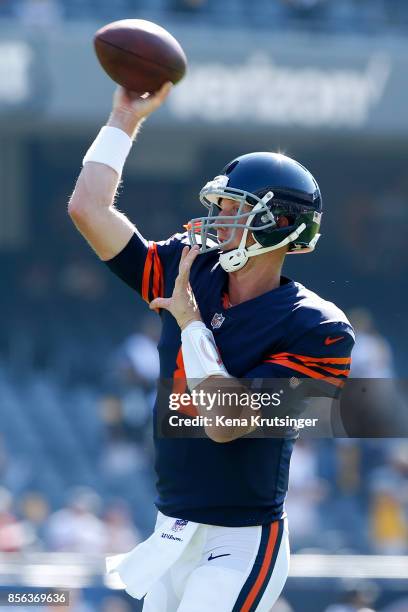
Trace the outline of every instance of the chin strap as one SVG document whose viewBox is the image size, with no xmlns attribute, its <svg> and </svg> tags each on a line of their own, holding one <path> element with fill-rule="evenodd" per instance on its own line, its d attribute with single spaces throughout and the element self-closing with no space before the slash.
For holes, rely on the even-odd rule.
<svg viewBox="0 0 408 612">
<path fill-rule="evenodd" d="M 219 260 L 220 264 L 226 272 L 232 272 L 241 269 L 247 262 L 249 257 L 252 256 L 246 248 L 246 244 L 249 227 L 254 217 L 263 207 L 268 201 L 274 197 L 273 192 L 267 192 L 260 202 L 259 202 L 254 206 L 252 214 L 247 219 L 240 243 L 237 249 L 234 249 L 225 253 L 220 253 Z M 275 221 L 274 217 L 271 211 L 266 212 L 270 220 Z M 252 246 L 256 246 L 260 247 L 260 244 Z"/>
<path fill-rule="evenodd" d="M 245 246 L 249 229 L 249 226 L 254 216 L 258 212 L 256 207 L 260 208 L 263 201 L 271 192 L 268 192 L 261 202 L 254 207 L 254 214 L 249 217 L 238 248 L 225 253 L 221 253 L 219 257 L 219 261 L 222 268 L 228 273 L 236 271 L 244 267 L 248 261 L 249 258 L 255 256 L 272 251 L 284 246 L 297 239 L 300 234 L 306 229 L 306 225 L 304 222 L 283 240 L 275 245 L 266 247 L 262 247 L 258 242 L 248 247 Z M 269 197 L 267 201 L 272 198 Z"/>
</svg>

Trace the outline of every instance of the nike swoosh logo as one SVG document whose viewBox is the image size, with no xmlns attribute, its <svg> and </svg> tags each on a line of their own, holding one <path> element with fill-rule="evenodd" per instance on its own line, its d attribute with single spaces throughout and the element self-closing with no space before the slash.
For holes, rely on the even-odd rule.
<svg viewBox="0 0 408 612">
<path fill-rule="evenodd" d="M 214 559 L 227 556 L 230 556 L 230 553 L 226 554 L 223 554 L 214 556 L 213 557 L 212 552 L 208 558 L 208 561 L 214 560 Z"/>
<path fill-rule="evenodd" d="M 332 338 L 330 336 L 325 339 L 324 344 L 327 346 L 335 343 L 343 339 L 344 337 L 344 336 Z"/>
</svg>

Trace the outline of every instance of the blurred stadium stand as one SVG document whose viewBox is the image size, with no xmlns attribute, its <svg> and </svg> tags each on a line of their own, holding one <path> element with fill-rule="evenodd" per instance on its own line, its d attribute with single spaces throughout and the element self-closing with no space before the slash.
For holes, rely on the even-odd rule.
<svg viewBox="0 0 408 612">
<path fill-rule="evenodd" d="M 106 21 L 124 18 L 173 19 L 187 23 L 196 23 L 198 19 L 201 25 L 239 26 L 274 29 L 287 28 L 309 29 L 313 31 L 330 31 L 374 33 L 386 29 L 397 31 L 406 29 L 408 22 L 408 9 L 405 0 L 258 0 L 249 4 L 244 0 L 225 0 L 221 3 L 214 0 L 117 0 L 113 3 L 108 0 L 2 0 L 0 7 L 0 16 L 18 18 L 26 24 L 49 25 L 62 19 L 73 20 L 94 19 L 96 14 L 101 19 Z"/>
<path fill-rule="evenodd" d="M 356 349 L 356 376 L 406 379 L 408 335 L 406 322 L 408 190 L 407 176 L 408 88 L 401 76 L 406 73 L 408 49 L 403 35 L 408 25 L 408 4 L 403 0 L 222 0 L 105 0 L 0 0 L 0 139 L 0 185 L 0 272 L 2 283 L 0 333 L 0 538 L 1 563 L 12 553 L 123 550 L 148 533 L 154 521 L 150 409 L 157 366 L 151 360 L 147 371 L 140 366 L 140 353 L 146 362 L 156 333 L 142 303 L 99 263 L 76 233 L 65 212 L 83 154 L 109 109 L 112 87 L 92 56 L 92 32 L 105 21 L 129 17 L 153 19 L 175 31 L 186 48 L 191 66 L 187 80 L 174 91 L 167 107 L 147 124 L 128 163 L 119 205 L 150 239 L 163 239 L 199 212 L 198 191 L 231 158 L 244 151 L 280 149 L 308 164 L 319 179 L 325 198 L 323 235 L 316 254 L 287 260 L 286 272 L 350 311 L 360 331 L 361 342 Z M 407 440 L 304 440 L 294 454 L 288 503 L 293 551 L 311 554 L 405 555 L 408 551 L 408 449 Z M 319 612 L 341 600 L 341 592 L 354 593 L 353 585 L 327 582 L 320 574 L 312 584 L 300 572 L 288 582 L 288 612 Z M 394 590 L 371 575 L 379 592 L 374 609 L 383 610 L 405 595 L 400 581 Z M 106 594 L 99 574 L 95 608 L 102 611 Z M 122 609 L 117 601 L 106 604 L 108 612 L 140 608 L 128 602 Z M 82 539 L 85 524 L 92 541 Z M 249 54 L 261 50 L 261 60 Z M 70 524 L 69 538 L 62 525 Z"/>
</svg>

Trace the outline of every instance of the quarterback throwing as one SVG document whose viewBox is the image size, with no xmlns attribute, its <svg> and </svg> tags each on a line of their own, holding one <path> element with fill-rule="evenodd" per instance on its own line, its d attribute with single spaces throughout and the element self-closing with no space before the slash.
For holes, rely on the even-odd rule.
<svg viewBox="0 0 408 612">
<path fill-rule="evenodd" d="M 111 569 L 117 569 L 131 596 L 144 598 L 144 612 L 268 612 L 279 596 L 288 575 L 289 561 L 288 525 L 284 505 L 287 490 L 290 459 L 298 430 L 287 426 L 281 435 L 257 435 L 266 424 L 260 420 L 280 415 L 276 405 L 257 411 L 239 401 L 242 394 L 262 391 L 262 381 L 308 379 L 325 393 L 337 395 L 349 373 L 354 333 L 343 312 L 297 282 L 281 275 L 285 255 L 311 252 L 318 242 L 323 203 L 318 185 L 311 173 L 297 161 L 273 152 L 248 153 L 229 162 L 214 179 L 206 182 L 199 195 L 206 214 L 192 218 L 185 231 L 160 242 L 147 241 L 126 216 L 116 209 L 114 202 L 124 163 L 143 120 L 163 103 L 172 86 L 166 83 L 159 92 L 146 98 L 120 88 L 115 93 L 112 114 L 85 156 L 82 170 L 69 204 L 69 216 L 103 262 L 149 304 L 161 317 L 162 333 L 159 345 L 161 372 L 155 409 L 155 441 L 158 521 L 151 537 L 120 559 L 111 559 Z M 215 401 L 210 412 L 201 401 L 191 402 L 176 411 L 169 410 L 171 395 L 195 392 L 209 395 L 225 391 L 237 397 L 227 407 Z M 203 436 L 169 435 L 169 419 L 198 418 Z"/>
</svg>

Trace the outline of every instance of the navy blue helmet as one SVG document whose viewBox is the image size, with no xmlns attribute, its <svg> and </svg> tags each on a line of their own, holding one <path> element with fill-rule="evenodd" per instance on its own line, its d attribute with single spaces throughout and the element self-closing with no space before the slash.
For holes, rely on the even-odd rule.
<svg viewBox="0 0 408 612">
<path fill-rule="evenodd" d="M 240 156 L 229 163 L 218 176 L 204 186 L 200 193 L 200 200 L 209 211 L 207 217 L 192 219 L 188 226 L 191 245 L 197 243 L 197 235 L 201 235 L 201 251 L 206 252 L 219 248 L 216 232 L 210 232 L 222 226 L 233 230 L 228 241 L 223 243 L 223 252 L 220 256 L 220 263 L 228 272 L 240 269 L 247 262 L 249 257 L 270 251 L 288 245 L 288 252 L 295 253 L 309 252 L 313 250 L 320 235 L 319 231 L 322 211 L 322 200 L 319 186 L 311 173 L 298 162 L 281 154 L 266 152 L 258 152 Z M 232 216 L 220 215 L 220 201 L 223 197 L 240 202 L 237 214 Z M 239 248 L 225 252 L 225 247 L 234 240 L 236 230 L 245 227 Z M 248 232 L 252 233 L 255 244 L 246 246 Z"/>
</svg>

